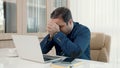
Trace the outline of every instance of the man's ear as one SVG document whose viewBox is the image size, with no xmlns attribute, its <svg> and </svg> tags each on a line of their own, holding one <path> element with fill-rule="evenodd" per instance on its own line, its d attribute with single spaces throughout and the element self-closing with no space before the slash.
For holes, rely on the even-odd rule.
<svg viewBox="0 0 120 68">
<path fill-rule="evenodd" d="M 71 18 L 69 21 L 70 26 L 72 23 L 73 25 L 73 20 Z"/>
</svg>

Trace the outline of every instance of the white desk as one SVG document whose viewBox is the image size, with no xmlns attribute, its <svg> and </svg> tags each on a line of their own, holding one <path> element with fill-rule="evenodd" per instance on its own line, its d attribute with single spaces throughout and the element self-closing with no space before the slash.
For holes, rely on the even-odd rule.
<svg viewBox="0 0 120 68">
<path fill-rule="evenodd" d="M 21 59 L 17 57 L 0 57 L 0 68 L 51 68 L 50 65 L 50 63 L 46 64 L 36 63 L 38 62 L 33 62 Z M 80 61 L 84 62 L 79 66 L 75 68 L 119 68 L 120 65 L 116 64 L 105 63 L 93 61 L 83 60 Z"/>
<path fill-rule="evenodd" d="M 14 58 L 16 57 L 12 58 L 13 57 L 7 58 L 8 57 L 4 58 L 3 57 L 1 58 L 0 56 L 0 68 L 50 68 L 50 63 L 48 64 L 43 64 L 35 62 L 33 62 L 25 60 L 18 58 Z"/>
</svg>

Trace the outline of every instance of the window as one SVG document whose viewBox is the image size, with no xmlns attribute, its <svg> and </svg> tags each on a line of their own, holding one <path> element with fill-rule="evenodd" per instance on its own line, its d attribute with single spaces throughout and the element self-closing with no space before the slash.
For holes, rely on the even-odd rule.
<svg viewBox="0 0 120 68">
<path fill-rule="evenodd" d="M 27 32 L 30 33 L 42 32 L 46 32 L 45 27 L 46 29 L 46 19 L 47 21 L 46 14 L 46 0 L 27 0 Z"/>
<path fill-rule="evenodd" d="M 0 33 L 16 33 L 17 32 L 17 28 L 16 23 L 17 25 L 16 20 L 17 19 L 16 16 L 17 16 L 16 9 L 16 3 L 7 1 L 4 1 L 0 0 Z"/>
</svg>

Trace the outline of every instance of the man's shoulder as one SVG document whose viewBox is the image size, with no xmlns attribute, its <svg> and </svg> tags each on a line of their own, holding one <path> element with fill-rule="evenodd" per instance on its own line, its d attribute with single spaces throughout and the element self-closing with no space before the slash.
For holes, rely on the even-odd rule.
<svg viewBox="0 0 120 68">
<path fill-rule="evenodd" d="M 84 25 L 77 22 L 74 22 L 75 27 L 78 31 L 82 31 L 86 30 L 90 31 L 88 27 Z"/>
</svg>

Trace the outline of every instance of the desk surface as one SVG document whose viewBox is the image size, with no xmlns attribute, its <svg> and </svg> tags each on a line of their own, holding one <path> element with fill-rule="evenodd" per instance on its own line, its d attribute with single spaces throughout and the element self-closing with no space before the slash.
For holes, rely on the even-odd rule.
<svg viewBox="0 0 120 68">
<path fill-rule="evenodd" d="M 35 62 L 24 60 L 17 57 L 0 57 L 0 68 L 52 68 L 50 67 L 51 63 L 43 64 Z M 116 64 L 105 63 L 101 62 L 91 61 L 87 60 L 75 59 L 78 60 L 82 61 L 82 64 L 79 66 L 75 68 L 119 68 L 120 65 Z"/>
</svg>

